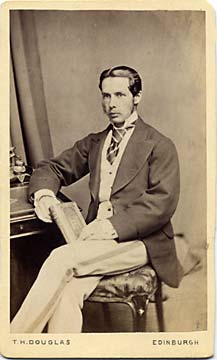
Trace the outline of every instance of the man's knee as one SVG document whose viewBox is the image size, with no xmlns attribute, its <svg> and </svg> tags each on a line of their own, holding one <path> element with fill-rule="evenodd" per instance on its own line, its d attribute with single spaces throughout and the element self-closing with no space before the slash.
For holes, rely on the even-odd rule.
<svg viewBox="0 0 217 360">
<path fill-rule="evenodd" d="M 68 270 L 68 275 L 70 275 L 69 270 L 73 269 L 74 263 L 74 259 L 72 250 L 68 244 L 67 244 L 54 249 L 50 254 L 46 260 L 43 266 L 44 267 L 50 269 L 50 271 L 55 271 L 53 275 L 55 276 L 56 275 L 56 271 L 59 273 L 66 273 Z"/>
</svg>

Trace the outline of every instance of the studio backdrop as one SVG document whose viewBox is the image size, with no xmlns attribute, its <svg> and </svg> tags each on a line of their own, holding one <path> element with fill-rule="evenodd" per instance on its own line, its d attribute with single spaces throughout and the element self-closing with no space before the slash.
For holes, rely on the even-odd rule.
<svg viewBox="0 0 217 360">
<path fill-rule="evenodd" d="M 17 153 L 22 156 L 29 165 L 35 166 L 39 160 L 51 157 L 72 146 L 74 142 L 88 134 L 105 128 L 107 121 L 101 109 L 101 99 L 98 87 L 99 75 L 102 70 L 109 67 L 123 64 L 137 69 L 143 79 L 143 97 L 139 107 L 139 112 L 144 121 L 158 129 L 173 140 L 178 150 L 181 174 L 181 193 L 179 205 L 173 220 L 175 232 L 183 233 L 194 249 L 205 250 L 206 238 L 206 154 L 205 51 L 205 15 L 203 11 L 56 11 L 25 10 L 18 11 L 13 10 L 10 17 L 11 35 L 11 95 L 10 100 L 11 112 L 11 142 L 17 149 Z M 86 211 L 89 198 L 86 178 L 67 189 L 66 193 Z"/>
</svg>

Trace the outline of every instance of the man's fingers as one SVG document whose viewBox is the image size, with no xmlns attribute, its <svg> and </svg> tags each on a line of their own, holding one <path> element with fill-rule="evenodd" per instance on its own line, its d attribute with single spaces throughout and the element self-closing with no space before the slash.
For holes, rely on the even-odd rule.
<svg viewBox="0 0 217 360">
<path fill-rule="evenodd" d="M 93 239 L 91 238 L 96 237 L 96 234 L 88 228 L 88 226 L 84 228 L 81 233 L 79 237 L 79 240 L 83 241 Z"/>
<path fill-rule="evenodd" d="M 49 207 L 53 204 L 59 203 L 59 202 L 55 197 L 45 196 L 38 201 L 36 206 L 35 208 L 35 212 L 38 218 L 43 221 L 49 223 L 53 222 L 52 221 L 52 219 L 50 213 Z"/>
<path fill-rule="evenodd" d="M 83 241 L 90 239 L 90 237 L 94 234 L 87 232 L 83 232 L 84 233 L 81 233 L 79 238 L 82 242 Z"/>
<path fill-rule="evenodd" d="M 35 208 L 35 212 L 38 218 L 43 221 L 49 223 L 53 222 L 52 221 L 51 218 L 46 215 L 46 211 L 45 213 L 43 210 L 42 211 L 40 207 L 36 207 L 38 208 Z"/>
<path fill-rule="evenodd" d="M 83 235 L 81 239 L 82 241 L 95 240 L 99 240 L 103 239 L 103 236 L 98 233 L 89 233 L 84 235 Z"/>
<path fill-rule="evenodd" d="M 98 220 L 94 220 L 94 221 L 87 225 L 83 228 L 79 237 L 79 240 L 83 241 L 90 240 L 97 240 L 103 238 L 102 234 L 103 230 L 100 225 L 100 223 Z"/>
</svg>

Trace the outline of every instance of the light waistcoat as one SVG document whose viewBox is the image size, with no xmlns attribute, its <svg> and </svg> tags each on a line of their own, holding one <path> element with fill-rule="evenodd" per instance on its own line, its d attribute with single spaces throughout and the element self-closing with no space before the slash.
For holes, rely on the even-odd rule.
<svg viewBox="0 0 217 360">
<path fill-rule="evenodd" d="M 112 134 L 112 130 L 110 130 L 106 138 L 103 146 L 101 158 L 100 173 L 99 198 L 99 206 L 97 216 L 98 219 L 105 219 L 111 217 L 113 214 L 113 209 L 110 200 L 112 188 L 116 175 L 120 162 L 128 142 L 133 133 L 135 127 L 130 127 L 127 131 L 125 135 L 119 145 L 119 151 L 112 165 L 107 159 L 107 150 L 111 142 Z M 138 116 L 137 112 L 135 110 L 125 122 L 124 127 L 128 127 L 131 124 L 137 120 Z"/>
</svg>

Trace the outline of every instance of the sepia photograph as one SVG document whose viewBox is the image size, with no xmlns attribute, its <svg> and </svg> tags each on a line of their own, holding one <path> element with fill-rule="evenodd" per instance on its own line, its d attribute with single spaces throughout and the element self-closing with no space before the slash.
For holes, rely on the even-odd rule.
<svg viewBox="0 0 217 360">
<path fill-rule="evenodd" d="M 10 234 L 8 241 L 8 343 L 11 347 L 10 355 L 26 356 L 25 350 L 44 357 L 44 350 L 48 348 L 49 356 L 75 357 L 79 354 L 75 343 L 87 339 L 88 351 L 80 345 L 81 357 L 97 355 L 96 342 L 107 344 L 109 334 L 111 341 L 108 356 L 142 356 L 167 357 L 177 347 L 186 354 L 206 355 L 200 336 L 207 335 L 212 327 L 209 287 L 214 286 L 211 279 L 213 264 L 208 263 L 213 251 L 214 231 L 208 218 L 210 207 L 208 188 L 214 191 L 213 183 L 209 186 L 207 172 L 210 167 L 207 110 L 208 57 L 207 10 L 190 8 L 179 9 L 132 7 L 125 8 L 88 6 L 71 8 L 52 7 L 18 6 L 9 7 L 8 15 L 9 51 L 9 144 L 8 153 L 10 208 L 9 214 Z M 140 345 L 148 339 L 151 352 L 140 348 L 132 353 L 129 348 L 137 338 Z M 117 353 L 111 348 L 120 342 L 130 338 L 125 354 L 122 344 Z M 211 335 L 207 355 L 211 355 L 214 334 Z"/>
</svg>

